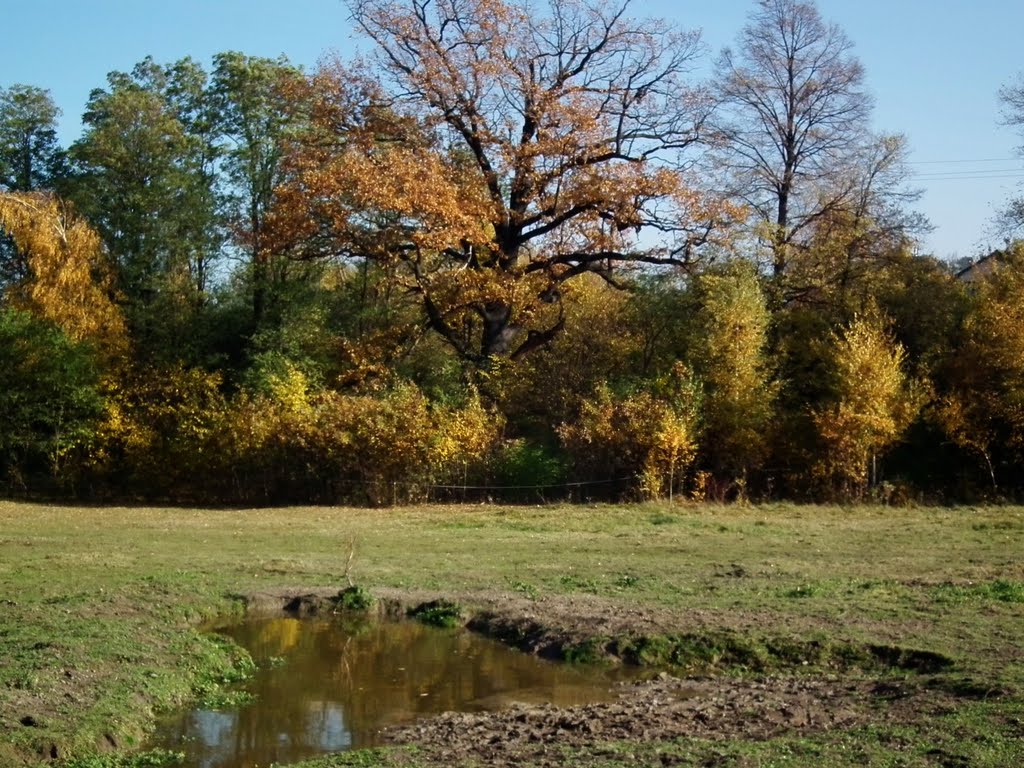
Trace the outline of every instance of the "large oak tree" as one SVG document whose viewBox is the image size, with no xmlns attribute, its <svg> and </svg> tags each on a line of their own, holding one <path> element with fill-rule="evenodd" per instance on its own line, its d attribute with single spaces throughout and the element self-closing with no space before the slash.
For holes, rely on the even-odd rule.
<svg viewBox="0 0 1024 768">
<path fill-rule="evenodd" d="M 280 191 L 277 225 L 294 254 L 336 253 L 386 262 L 422 304 L 427 324 L 467 359 L 482 362 L 494 356 L 518 357 L 550 341 L 563 326 L 560 286 L 577 275 L 595 271 L 610 279 L 613 270 L 626 263 L 689 266 L 731 210 L 696 193 L 686 176 L 686 151 L 699 141 L 708 103 L 704 93 L 687 84 L 687 73 L 699 51 L 699 36 L 660 21 L 631 19 L 626 6 L 580 0 L 551 0 L 542 6 L 514 0 L 352 0 L 356 26 L 376 44 L 376 66 L 361 85 L 352 71 L 322 71 L 312 84 L 319 92 L 319 126 L 292 159 L 293 180 Z M 641 234 L 647 228 L 658 231 L 657 245 Z"/>
</svg>

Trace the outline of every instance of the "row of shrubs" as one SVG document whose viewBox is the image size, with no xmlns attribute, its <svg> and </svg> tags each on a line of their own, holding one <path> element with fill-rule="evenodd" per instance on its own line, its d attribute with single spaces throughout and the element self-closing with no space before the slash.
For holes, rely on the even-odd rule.
<svg viewBox="0 0 1024 768">
<path fill-rule="evenodd" d="M 68 490 L 82 496 L 156 498 L 174 501 L 237 504 L 324 503 L 387 504 L 446 498 L 552 498 L 576 489 L 576 496 L 660 496 L 681 491 L 695 452 L 695 428 L 690 412 L 667 397 L 644 391 L 618 397 L 603 388 L 583 410 L 577 422 L 559 428 L 560 444 L 546 445 L 508 436 L 503 416 L 484 405 L 474 392 L 457 405 L 432 403 L 413 383 L 403 383 L 355 395 L 312 387 L 302 372 L 292 367 L 270 378 L 262 391 L 225 396 L 219 374 L 184 368 L 123 378 L 108 391 L 103 415 L 89 437 L 64 457 L 62 472 Z"/>
</svg>

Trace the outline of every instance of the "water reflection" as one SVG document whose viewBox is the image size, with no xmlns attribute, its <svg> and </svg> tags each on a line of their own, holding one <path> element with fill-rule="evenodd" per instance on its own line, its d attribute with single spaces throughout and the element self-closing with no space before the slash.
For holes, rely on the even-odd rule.
<svg viewBox="0 0 1024 768">
<path fill-rule="evenodd" d="M 250 622 L 224 631 L 250 652 L 261 669 L 247 687 L 256 701 L 234 710 L 219 712 L 197 710 L 163 724 L 156 745 L 185 751 L 190 768 L 247 768 L 293 762 L 322 753 L 374 745 L 381 727 L 444 711 L 474 711 L 499 708 L 513 702 L 536 703 L 549 702 L 563 707 L 610 698 L 608 675 L 541 661 L 465 631 L 441 631 L 411 622 L 385 623 L 344 623 L 280 618 Z"/>
</svg>

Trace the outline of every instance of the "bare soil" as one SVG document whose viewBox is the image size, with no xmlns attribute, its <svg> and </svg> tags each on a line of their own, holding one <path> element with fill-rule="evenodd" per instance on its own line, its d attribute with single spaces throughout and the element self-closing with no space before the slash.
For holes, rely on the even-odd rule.
<svg viewBox="0 0 1024 768">
<path fill-rule="evenodd" d="M 451 765 L 477 762 L 487 765 L 561 765 L 565 747 L 590 747 L 599 743 L 670 742 L 680 738 L 722 739 L 727 738 L 764 739 L 783 734 L 804 734 L 863 722 L 870 716 L 864 704 L 872 696 L 869 687 L 827 680 L 799 679 L 730 680 L 726 679 L 680 679 L 664 674 L 649 681 L 621 684 L 619 700 L 565 709 L 516 705 L 507 710 L 484 713 L 448 713 L 388 732 L 387 737 L 395 743 L 414 743 L 434 762 Z"/>
</svg>

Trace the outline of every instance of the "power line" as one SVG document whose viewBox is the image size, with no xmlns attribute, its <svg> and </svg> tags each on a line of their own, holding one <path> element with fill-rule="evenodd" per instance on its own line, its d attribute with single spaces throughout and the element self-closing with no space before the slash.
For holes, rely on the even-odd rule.
<svg viewBox="0 0 1024 768">
<path fill-rule="evenodd" d="M 917 181 L 927 182 L 936 181 L 962 181 L 985 180 L 1014 179 L 1024 179 L 1024 170 L 1010 173 L 998 173 L 986 175 L 949 175 L 913 176 L 912 178 Z"/>
<path fill-rule="evenodd" d="M 984 174 L 1007 173 L 1024 173 L 1024 167 L 1014 167 L 1010 168 L 974 169 L 960 171 L 950 170 L 940 170 L 924 172 L 913 172 L 914 177 L 942 175 L 940 176 L 955 176 Z"/>
<path fill-rule="evenodd" d="M 1024 179 L 1024 166 L 1018 165 L 1021 161 L 1021 157 L 993 157 L 989 158 L 965 159 L 966 158 L 908 161 L 906 165 L 917 168 L 910 170 L 909 176 L 915 181 L 923 183 L 950 181 L 966 181 L 1011 180 Z"/>
<path fill-rule="evenodd" d="M 907 165 L 929 165 L 952 164 L 975 163 L 1013 162 L 1020 159 L 1016 157 L 1006 157 L 1000 158 L 974 159 L 976 160 L 966 159 L 937 160 L 919 161 L 908 161 Z"/>
</svg>

